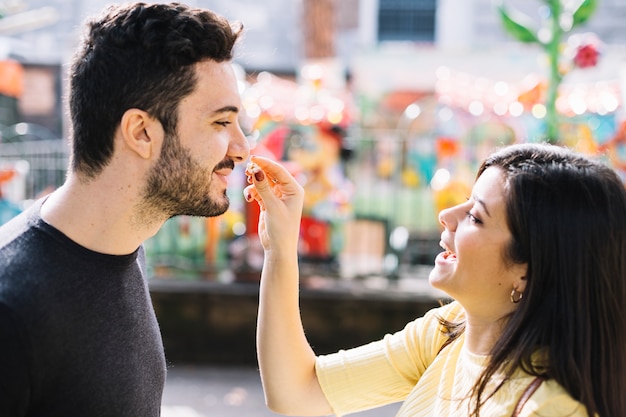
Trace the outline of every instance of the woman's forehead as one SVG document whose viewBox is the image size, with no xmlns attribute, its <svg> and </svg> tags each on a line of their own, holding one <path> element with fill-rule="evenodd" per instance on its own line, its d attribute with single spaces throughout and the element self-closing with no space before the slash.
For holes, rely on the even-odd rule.
<svg viewBox="0 0 626 417">
<path fill-rule="evenodd" d="M 488 167 L 478 178 L 475 183 L 472 192 L 472 199 L 479 202 L 490 215 L 500 211 L 504 214 L 504 209 L 503 205 L 505 200 L 505 180 L 503 171 L 498 167 Z"/>
</svg>

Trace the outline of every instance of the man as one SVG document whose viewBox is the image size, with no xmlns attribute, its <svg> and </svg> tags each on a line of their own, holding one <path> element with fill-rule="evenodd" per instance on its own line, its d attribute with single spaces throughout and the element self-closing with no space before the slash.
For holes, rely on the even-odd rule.
<svg viewBox="0 0 626 417">
<path fill-rule="evenodd" d="M 147 417 L 159 415 L 166 368 L 162 341 L 144 277 L 142 242 L 156 233 L 166 220 L 174 215 L 217 216 L 228 209 L 227 178 L 235 164 L 248 158 L 249 147 L 237 121 L 241 103 L 231 62 L 232 49 L 242 29 L 211 12 L 178 4 L 156 5 L 138 4 L 112 6 L 96 19 L 89 22 L 87 34 L 74 59 L 70 75 L 70 110 L 72 125 L 72 156 L 65 184 L 0 229 L 0 415 L 4 417 L 23 416 L 109 416 Z"/>
</svg>

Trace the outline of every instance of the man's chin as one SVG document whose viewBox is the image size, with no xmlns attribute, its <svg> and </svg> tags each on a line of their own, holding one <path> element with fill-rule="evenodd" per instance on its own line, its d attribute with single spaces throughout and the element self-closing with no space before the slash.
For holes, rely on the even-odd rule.
<svg viewBox="0 0 626 417">
<path fill-rule="evenodd" d="M 219 216 L 223 214 L 228 210 L 230 206 L 230 201 L 225 195 L 223 200 L 219 202 L 213 201 L 207 204 L 200 210 L 198 212 L 195 216 L 208 217 L 215 217 Z"/>
<path fill-rule="evenodd" d="M 230 208 L 230 201 L 228 196 L 225 193 L 216 198 L 207 197 L 201 201 L 188 201 L 180 200 L 175 204 L 171 205 L 169 208 L 170 217 L 182 215 L 198 217 L 215 217 L 223 214 Z"/>
</svg>

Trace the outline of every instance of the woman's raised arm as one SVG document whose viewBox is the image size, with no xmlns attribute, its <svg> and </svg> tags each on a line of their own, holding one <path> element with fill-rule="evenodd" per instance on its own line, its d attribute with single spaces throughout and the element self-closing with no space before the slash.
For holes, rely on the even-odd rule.
<svg viewBox="0 0 626 417">
<path fill-rule="evenodd" d="M 268 159 L 253 156 L 246 172 L 251 184 L 243 191 L 247 201 L 256 200 L 261 209 L 258 229 L 259 237 L 265 252 L 265 257 L 261 278 L 257 330 L 257 352 L 266 403 L 271 410 L 281 414 L 307 416 L 332 414 L 332 410 L 319 385 L 315 371 L 315 355 L 305 336 L 300 316 L 299 301 L 299 273 L 297 251 L 304 191 L 285 167 Z"/>
</svg>

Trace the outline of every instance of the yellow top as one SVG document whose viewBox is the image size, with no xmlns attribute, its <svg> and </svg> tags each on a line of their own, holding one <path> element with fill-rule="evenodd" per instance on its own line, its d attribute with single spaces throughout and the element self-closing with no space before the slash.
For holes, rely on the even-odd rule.
<svg viewBox="0 0 626 417">
<path fill-rule="evenodd" d="M 411 322 L 402 330 L 392 335 L 387 335 L 381 340 L 356 348 L 318 357 L 316 364 L 316 370 L 322 388 L 335 414 L 339 416 L 396 402 L 404 401 L 396 417 L 468 417 L 470 404 L 467 395 L 481 373 L 487 357 L 473 354 L 465 349 L 463 336 L 437 354 L 445 339 L 436 315 L 452 321 L 463 319 L 463 309 L 456 301 L 443 307 L 431 310 L 423 317 Z M 559 384 L 551 380 L 542 383 L 523 408 L 520 417 L 540 416 L 545 417 L 588 417 L 583 405 L 572 398 Z M 481 417 L 504 417 L 511 416 L 519 398 L 534 378 L 520 371 L 481 407 Z"/>
</svg>

